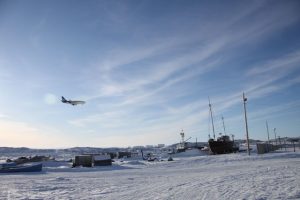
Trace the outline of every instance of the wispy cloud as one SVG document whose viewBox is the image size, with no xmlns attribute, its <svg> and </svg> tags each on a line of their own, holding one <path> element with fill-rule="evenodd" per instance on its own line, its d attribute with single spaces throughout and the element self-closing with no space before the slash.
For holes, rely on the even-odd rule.
<svg viewBox="0 0 300 200">
<path fill-rule="evenodd" d="M 266 120 L 270 120 L 279 117 L 283 115 L 284 116 L 289 113 L 294 112 L 299 112 L 300 102 L 299 100 L 293 101 L 294 100 L 291 101 L 283 104 L 277 105 L 267 105 L 259 109 L 248 112 L 248 119 L 250 123 L 257 123 L 264 124 Z M 239 115 L 235 115 L 228 118 L 225 120 L 231 124 L 238 124 L 238 123 L 242 126 L 244 126 L 244 116 L 245 115 L 241 114 Z M 255 124 L 252 125 L 255 127 Z"/>
<path fill-rule="evenodd" d="M 277 75 L 276 78 L 278 78 L 278 76 L 283 76 L 291 72 L 299 67 L 300 59 L 300 51 L 296 51 L 280 57 L 281 58 L 276 58 L 269 61 L 258 66 L 251 68 L 246 75 L 251 76 L 263 75 L 270 74 L 270 72 L 272 77 L 275 73 Z"/>
<path fill-rule="evenodd" d="M 299 84 L 299 77 L 296 72 L 299 68 L 300 63 L 300 59 L 299 52 L 297 51 L 292 53 L 288 53 L 279 57 L 274 58 L 276 59 L 271 58 L 268 60 L 255 66 L 250 68 L 249 70 L 245 72 L 244 81 L 241 85 L 240 90 L 231 93 L 224 96 L 215 96 L 215 104 L 222 104 L 219 109 L 224 109 L 229 108 L 236 104 L 240 102 L 242 98 L 241 95 L 243 91 L 252 99 L 258 99 L 272 94 L 295 85 Z M 287 77 L 294 74 L 297 76 Z"/>
<path fill-rule="evenodd" d="M 257 110 L 251 113 L 249 113 L 249 120 L 254 121 L 261 121 L 261 122 L 268 119 L 272 119 L 278 117 L 282 115 L 286 115 L 286 113 L 293 112 L 299 112 L 300 105 L 300 101 L 296 100 L 297 101 L 292 100 L 292 101 L 280 105 L 268 106 L 259 110 Z"/>
<path fill-rule="evenodd" d="M 98 98 L 104 95 L 112 95 L 116 94 L 121 95 L 126 95 L 130 92 L 145 88 L 147 85 L 159 82 L 163 82 L 175 73 L 196 63 L 201 67 L 203 61 L 213 56 L 220 56 L 220 52 L 227 52 L 229 48 L 239 46 L 268 36 L 269 33 L 287 26 L 295 22 L 300 19 L 293 17 L 296 13 L 287 11 L 276 13 L 278 12 L 272 12 L 267 16 L 263 15 L 258 17 L 255 14 L 255 18 L 253 21 L 249 20 L 249 16 L 265 8 L 260 5 L 250 9 L 249 10 L 248 15 L 245 16 L 244 12 L 233 20 L 234 22 L 228 22 L 228 26 L 223 26 L 224 30 L 220 31 L 220 34 L 211 39 L 207 36 L 201 36 L 204 38 L 193 38 L 188 41 L 186 38 L 180 38 L 177 40 L 185 42 L 177 42 L 174 44 L 170 44 L 170 41 L 152 45 L 144 46 L 134 50 L 120 50 L 105 59 L 99 64 L 100 68 L 111 72 L 107 73 L 95 73 L 100 75 L 101 79 L 100 87 L 101 89 L 99 94 L 99 84 L 96 84 L 99 95 L 92 95 L 92 98 Z M 114 70 L 127 70 L 127 65 L 132 65 L 148 59 L 163 55 L 172 49 L 177 49 L 183 47 L 185 43 L 196 43 L 202 44 L 202 48 L 189 52 L 170 57 L 170 60 L 164 61 L 158 61 L 151 64 L 151 71 L 147 70 L 146 74 L 143 73 L 136 76 L 131 77 L 131 80 L 118 80 L 118 78 L 114 79 L 111 75 L 114 74 Z M 265 20 L 257 20 L 261 17 Z M 279 23 L 272 23 L 274 22 L 279 20 Z"/>
<path fill-rule="evenodd" d="M 183 42 L 157 44 L 140 47 L 131 51 L 123 50 L 117 50 L 111 54 L 98 64 L 102 78 L 100 82 L 95 80 L 97 87 L 94 94 L 86 99 L 96 99 L 105 96 L 120 96 L 119 101 L 111 107 L 112 111 L 107 113 L 90 115 L 81 119 L 71 120 L 70 123 L 82 126 L 86 124 L 97 123 L 102 121 L 105 127 L 118 127 L 131 122 L 126 122 L 126 115 L 131 116 L 137 114 L 125 107 L 132 106 L 153 105 L 164 102 L 167 104 L 168 98 L 162 94 L 171 92 L 172 86 L 196 77 L 199 78 L 208 72 L 222 66 L 222 54 L 230 57 L 231 51 L 233 47 L 242 46 L 253 41 L 262 40 L 274 31 L 286 27 L 299 19 L 289 17 L 293 14 L 284 15 L 287 13 L 273 13 L 262 20 L 249 21 L 249 23 L 242 24 L 252 15 L 264 7 L 260 5 L 249 11 L 247 15 L 243 14 L 228 23 L 220 33 L 217 38 L 210 38 L 206 35 L 204 40 L 200 38 L 184 39 Z M 245 74 L 250 77 L 257 76 L 251 85 L 242 84 L 239 90 L 229 94 L 215 95 L 215 104 L 219 105 L 216 111 L 221 112 L 230 108 L 240 103 L 242 90 L 254 98 L 260 98 L 298 83 L 294 81 L 275 86 L 269 85 L 291 72 L 299 61 L 298 51 L 284 56 L 278 59 L 263 63 L 263 69 L 259 66 L 251 69 Z M 157 116 L 157 120 L 150 120 L 151 124 L 158 123 L 157 127 L 166 122 L 175 124 L 181 121 L 180 123 L 191 122 L 188 124 L 194 124 L 198 122 L 201 117 L 206 121 L 207 115 L 207 111 L 192 114 L 195 110 L 204 109 L 205 101 L 201 107 L 194 109 L 193 103 L 188 103 L 179 109 L 167 105 L 167 110 Z M 141 65 L 142 68 L 145 61 L 151 62 L 145 66 L 151 68 L 144 73 L 135 73 L 130 79 L 125 81 L 114 76 L 115 71 L 125 70 L 132 65 Z M 168 51 L 186 46 L 185 44 L 195 43 L 199 42 L 203 45 L 185 53 L 175 54 L 168 59 L 155 59 L 159 56 L 169 53 Z M 276 69 L 279 70 L 277 78 L 273 76 L 268 79 L 260 76 Z M 141 123 L 147 117 L 147 113 L 138 115 Z M 280 73 L 283 68 L 289 68 L 289 72 Z M 275 20 L 280 20 L 280 23 L 273 23 Z M 108 114 L 114 112 L 114 117 Z M 203 99 L 197 99 L 200 103 Z M 186 116 L 184 120 L 180 116 Z M 119 109 L 125 110 L 120 113 Z M 185 70 L 190 68 L 194 70 Z"/>
</svg>

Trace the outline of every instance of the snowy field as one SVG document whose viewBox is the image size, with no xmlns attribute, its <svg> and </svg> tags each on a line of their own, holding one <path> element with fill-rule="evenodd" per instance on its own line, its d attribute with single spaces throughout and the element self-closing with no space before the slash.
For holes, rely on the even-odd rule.
<svg viewBox="0 0 300 200">
<path fill-rule="evenodd" d="M 4 174 L 0 174 L 0 199 L 114 199 L 124 199 L 128 200 L 137 199 L 183 199 L 187 200 L 192 199 L 258 199 L 300 199 L 300 153 L 299 152 L 279 153 L 273 153 L 262 155 L 253 154 L 249 156 L 245 153 L 210 156 L 206 155 L 190 157 L 175 157 L 173 162 L 164 161 L 156 162 L 150 162 L 139 160 L 115 161 L 111 167 L 80 168 L 69 168 L 70 163 L 64 162 L 45 162 L 43 172 L 38 173 Z"/>
</svg>

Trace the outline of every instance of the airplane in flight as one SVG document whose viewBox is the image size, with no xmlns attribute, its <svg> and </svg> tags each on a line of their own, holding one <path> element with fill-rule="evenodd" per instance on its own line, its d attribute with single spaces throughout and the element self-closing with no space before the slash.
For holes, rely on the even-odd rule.
<svg viewBox="0 0 300 200">
<path fill-rule="evenodd" d="M 80 104 L 85 104 L 85 101 L 79 101 L 75 100 L 77 101 L 70 100 L 66 100 L 62 95 L 62 100 L 61 98 L 62 103 L 65 103 L 70 104 L 74 106 Z"/>
</svg>

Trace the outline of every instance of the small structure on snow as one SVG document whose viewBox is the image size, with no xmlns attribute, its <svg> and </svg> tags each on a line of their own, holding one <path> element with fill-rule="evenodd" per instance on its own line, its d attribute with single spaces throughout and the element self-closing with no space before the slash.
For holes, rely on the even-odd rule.
<svg viewBox="0 0 300 200">
<path fill-rule="evenodd" d="M 79 156 L 75 156 L 75 160 L 73 164 L 73 167 L 81 166 L 84 167 L 92 167 L 93 165 L 93 159 L 92 155 L 77 155 Z"/>
<path fill-rule="evenodd" d="M 95 155 L 94 157 L 93 155 L 94 165 L 95 166 L 111 166 L 112 164 L 112 160 L 110 155 Z"/>
<path fill-rule="evenodd" d="M 81 166 L 84 167 L 103 166 L 111 166 L 112 164 L 112 160 L 110 155 L 103 155 L 95 154 L 97 155 L 91 154 L 87 154 L 89 155 L 81 155 L 75 156 L 75 160 L 73 164 L 73 167 Z"/>
</svg>

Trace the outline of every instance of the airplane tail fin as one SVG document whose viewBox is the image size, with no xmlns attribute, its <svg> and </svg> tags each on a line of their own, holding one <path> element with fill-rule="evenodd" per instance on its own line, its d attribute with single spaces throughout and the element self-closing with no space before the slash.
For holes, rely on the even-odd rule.
<svg viewBox="0 0 300 200">
<path fill-rule="evenodd" d="M 67 102 L 67 101 L 62 95 L 62 100 L 60 100 L 64 103 Z"/>
</svg>

